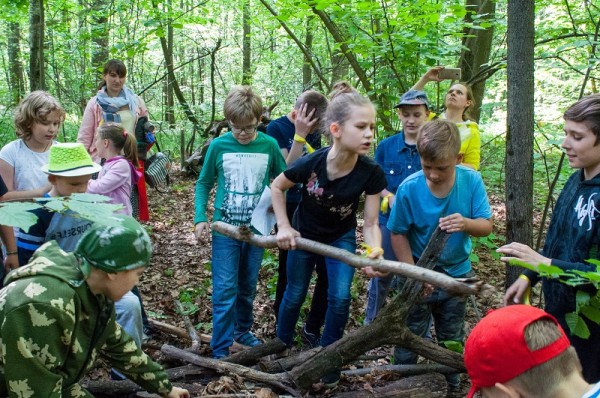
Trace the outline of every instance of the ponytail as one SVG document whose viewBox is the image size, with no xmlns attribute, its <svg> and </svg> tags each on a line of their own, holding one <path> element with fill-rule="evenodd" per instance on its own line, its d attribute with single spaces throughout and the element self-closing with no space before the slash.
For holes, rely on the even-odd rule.
<svg viewBox="0 0 600 398">
<path fill-rule="evenodd" d="M 123 151 L 124 157 L 128 160 L 137 168 L 139 165 L 139 159 L 137 149 L 137 141 L 134 135 L 126 131 L 120 123 L 108 122 L 102 124 L 99 128 L 98 133 L 102 139 L 108 139 L 118 151 Z"/>
</svg>

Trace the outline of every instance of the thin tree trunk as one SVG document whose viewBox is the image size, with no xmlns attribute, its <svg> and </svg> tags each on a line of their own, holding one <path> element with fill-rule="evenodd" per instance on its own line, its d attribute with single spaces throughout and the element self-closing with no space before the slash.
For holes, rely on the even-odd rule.
<svg viewBox="0 0 600 398">
<path fill-rule="evenodd" d="M 302 68 L 303 82 L 302 88 L 307 89 L 312 88 L 312 69 L 310 65 L 310 61 L 307 59 L 305 54 Z M 312 54 L 312 48 L 313 40 L 314 36 L 312 32 L 313 28 L 313 22 L 314 16 L 311 15 L 306 18 L 306 33 L 304 45 L 308 52 Z"/>
<path fill-rule="evenodd" d="M 8 58 L 9 80 L 9 88 L 11 95 L 11 102 L 10 106 L 16 106 L 25 94 L 25 89 L 23 67 L 21 62 L 20 41 L 21 32 L 19 23 L 15 22 L 9 22 L 7 32 Z"/>
<path fill-rule="evenodd" d="M 43 0 L 30 0 L 29 16 L 30 32 L 30 56 L 29 71 L 30 87 L 31 91 L 45 89 L 45 76 L 44 53 L 44 37 L 45 33 L 44 10 Z"/>
<path fill-rule="evenodd" d="M 463 81 L 469 82 L 478 75 L 483 65 L 487 65 L 489 61 L 494 31 L 494 26 L 492 23 L 491 26 L 485 29 L 480 29 L 466 28 L 463 40 L 463 49 L 459 63 L 461 69 Z M 479 24 L 483 21 L 495 19 L 496 2 L 493 0 L 466 0 L 466 7 L 470 10 L 476 10 L 479 17 Z M 485 88 L 485 79 L 475 81 L 472 85 L 475 106 L 469 109 L 469 114 L 474 120 L 478 122 L 480 118 L 480 111 Z M 465 17 L 465 22 L 473 24 L 473 16 L 470 12 Z"/>
<path fill-rule="evenodd" d="M 243 54 L 242 77 L 242 84 L 247 85 L 252 85 L 251 54 L 251 19 L 250 0 L 244 0 L 242 6 L 243 28 L 243 35 L 242 42 L 243 46 L 242 50 Z"/>
<path fill-rule="evenodd" d="M 515 241 L 531 246 L 533 239 L 532 219 L 533 215 L 533 153 L 534 107 L 534 16 L 535 2 L 532 0 L 508 1 L 507 68 L 507 86 L 508 90 L 507 109 L 506 175 L 512 176 L 506 179 L 506 243 Z M 520 268 L 506 265 L 506 287 L 510 286 L 516 279 L 520 273 Z"/>
</svg>

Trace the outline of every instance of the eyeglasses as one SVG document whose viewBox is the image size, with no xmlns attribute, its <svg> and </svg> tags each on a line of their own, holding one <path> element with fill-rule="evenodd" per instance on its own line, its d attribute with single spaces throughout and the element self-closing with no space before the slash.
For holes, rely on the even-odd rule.
<svg viewBox="0 0 600 398">
<path fill-rule="evenodd" d="M 257 130 L 258 125 L 254 125 L 246 126 L 242 128 L 234 126 L 233 124 L 229 123 L 231 130 L 234 134 L 238 135 L 244 132 L 247 134 L 254 134 Z"/>
</svg>

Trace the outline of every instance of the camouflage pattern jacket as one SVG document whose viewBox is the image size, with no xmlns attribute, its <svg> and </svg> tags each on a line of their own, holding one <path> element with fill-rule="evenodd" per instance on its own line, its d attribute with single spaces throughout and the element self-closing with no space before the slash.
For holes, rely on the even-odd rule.
<svg viewBox="0 0 600 398">
<path fill-rule="evenodd" d="M 5 288 L 0 291 L 0 397 L 92 397 L 90 393 L 77 383 L 89 371 L 98 355 L 102 357 L 133 381 L 148 391 L 165 395 L 173 388 L 160 365 L 152 361 L 121 328 L 115 321 L 114 303 L 103 295 L 94 295 L 89 288 L 73 254 L 62 251 L 55 242 L 51 241 L 39 248 L 28 265 L 12 271 L 5 280 Z"/>
</svg>

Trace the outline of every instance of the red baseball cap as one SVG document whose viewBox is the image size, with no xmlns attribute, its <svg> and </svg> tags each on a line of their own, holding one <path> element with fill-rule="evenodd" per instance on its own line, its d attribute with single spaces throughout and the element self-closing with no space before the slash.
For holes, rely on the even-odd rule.
<svg viewBox="0 0 600 398">
<path fill-rule="evenodd" d="M 512 305 L 491 311 L 474 327 L 465 344 L 464 356 L 465 366 L 471 381 L 471 388 L 468 394 L 468 398 L 472 398 L 477 391 L 484 387 L 492 387 L 497 383 L 504 383 L 516 377 L 524 372 L 553 358 L 565 351 L 570 345 L 568 338 L 554 317 L 540 309 L 526 305 Z M 549 345 L 534 351 L 530 350 L 526 342 L 524 333 L 527 326 L 540 319 L 548 319 L 554 321 L 561 333 L 561 337 Z"/>
</svg>

